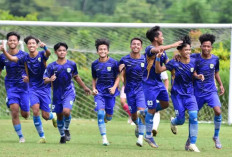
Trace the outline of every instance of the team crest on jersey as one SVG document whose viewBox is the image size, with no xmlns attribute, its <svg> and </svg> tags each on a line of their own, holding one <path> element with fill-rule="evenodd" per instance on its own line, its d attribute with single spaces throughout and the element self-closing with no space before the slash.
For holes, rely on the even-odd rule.
<svg viewBox="0 0 232 157">
<path fill-rule="evenodd" d="M 70 101 L 70 105 L 73 105 L 73 101 Z"/>
<path fill-rule="evenodd" d="M 107 67 L 107 71 L 111 71 L 111 67 Z"/>
<path fill-rule="evenodd" d="M 214 68 L 214 64 L 210 64 L 210 69 L 213 69 Z"/>
<path fill-rule="evenodd" d="M 70 73 L 71 72 L 71 68 L 67 68 L 67 72 Z"/>
<path fill-rule="evenodd" d="M 190 68 L 190 71 L 193 72 L 194 70 L 194 68 Z"/>
<path fill-rule="evenodd" d="M 41 57 L 40 58 L 39 56 L 38 61 L 41 62 Z"/>
<path fill-rule="evenodd" d="M 144 63 L 141 63 L 141 67 L 144 67 Z"/>
</svg>

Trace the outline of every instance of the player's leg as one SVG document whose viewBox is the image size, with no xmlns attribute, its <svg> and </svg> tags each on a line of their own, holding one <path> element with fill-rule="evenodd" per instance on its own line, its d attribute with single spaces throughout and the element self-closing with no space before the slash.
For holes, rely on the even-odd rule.
<svg viewBox="0 0 232 157">
<path fill-rule="evenodd" d="M 21 109 L 21 113 L 22 117 L 25 117 L 23 118 L 28 119 L 30 115 L 30 110 L 29 97 L 29 93 L 27 92 L 25 93 L 19 93 L 20 101 L 19 106 L 20 104 Z"/>
<path fill-rule="evenodd" d="M 98 125 L 99 130 L 100 134 L 102 137 L 102 142 L 104 143 L 101 143 L 105 146 L 109 145 L 109 143 L 106 136 L 106 127 L 104 119 L 105 119 L 105 101 L 103 97 L 99 95 L 97 95 L 94 97 L 95 105 L 95 110 L 97 111 Z"/>
<path fill-rule="evenodd" d="M 124 91 L 124 86 L 123 86 L 120 92 L 120 102 L 123 109 L 128 115 L 128 123 L 132 124 L 133 122 L 131 118 L 131 114 L 129 108 L 129 107 L 126 101 L 126 95 Z"/>
<path fill-rule="evenodd" d="M 156 112 L 153 118 L 153 127 L 152 132 L 153 136 L 156 136 L 158 132 L 158 130 L 157 132 L 160 121 L 160 112 Z"/>
<path fill-rule="evenodd" d="M 213 108 L 215 116 L 214 114 L 214 132 L 213 141 L 215 142 L 215 146 L 217 149 L 221 149 L 222 147 L 222 145 L 219 139 L 219 136 L 222 119 L 221 110 L 221 104 L 217 93 L 215 93 L 217 92 L 213 93 L 208 97 L 207 98 L 208 105 L 212 108 Z"/>
<path fill-rule="evenodd" d="M 66 141 L 70 141 L 71 139 L 70 131 L 69 128 L 71 120 L 71 112 L 73 104 L 75 100 L 75 95 L 70 95 L 66 97 L 63 101 L 63 115 L 64 125 L 64 129 L 65 133 Z"/>
<path fill-rule="evenodd" d="M 54 102 L 53 107 L 53 112 L 55 112 L 57 116 L 57 127 L 61 137 L 60 140 L 60 144 L 62 144 L 66 143 L 65 133 L 64 131 L 64 127 L 63 112 L 63 105 L 61 104 L 55 104 Z"/>
<path fill-rule="evenodd" d="M 158 104 L 157 102 L 156 105 L 156 112 L 160 111 L 164 109 L 168 108 L 169 104 L 169 96 L 167 91 L 165 87 L 164 86 L 162 87 L 159 89 L 158 88 L 159 94 L 157 96 L 157 100 L 159 100 Z"/>
<path fill-rule="evenodd" d="M 42 112 L 42 117 L 46 120 L 52 120 L 53 125 L 56 129 L 57 125 L 57 118 L 55 114 L 51 112 L 50 106 L 48 106 L 52 103 L 51 102 L 50 94 L 46 94 L 49 93 L 50 93 L 50 89 L 47 91 L 41 91 L 40 89 L 39 101 L 40 99 L 40 108 Z"/>
</svg>

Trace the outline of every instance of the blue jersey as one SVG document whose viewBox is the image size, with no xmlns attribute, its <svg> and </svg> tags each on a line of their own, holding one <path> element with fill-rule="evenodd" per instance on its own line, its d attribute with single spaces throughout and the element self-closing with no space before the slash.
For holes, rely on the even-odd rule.
<svg viewBox="0 0 232 157">
<path fill-rule="evenodd" d="M 204 59 L 200 56 L 202 55 L 198 53 L 199 54 L 192 54 L 191 57 L 194 57 L 196 60 L 196 70 L 197 74 L 203 74 L 205 79 L 204 81 L 197 79 L 194 81 L 194 85 L 195 95 L 198 96 L 205 96 L 213 92 L 217 92 L 217 90 L 215 82 L 215 73 L 219 71 L 219 58 L 216 56 L 212 54 L 210 59 Z"/>
<path fill-rule="evenodd" d="M 187 64 L 185 64 L 181 62 L 176 61 L 173 59 L 169 61 L 166 65 L 167 70 L 172 71 L 170 72 L 174 71 L 174 79 L 172 83 L 172 88 L 171 93 L 175 94 L 184 95 L 192 95 L 194 94 L 193 85 L 193 74 L 195 70 L 195 60 L 194 58 L 190 58 L 190 62 Z"/>
<path fill-rule="evenodd" d="M 161 79 L 161 75 L 160 73 L 156 73 L 155 70 L 155 59 L 154 62 L 150 70 L 149 76 L 147 79 L 148 71 L 146 68 L 144 73 L 143 76 L 143 83 L 146 84 L 159 87 L 163 87 L 164 85 Z M 148 63 L 147 61 L 148 57 L 154 57 L 155 55 L 155 53 L 153 53 L 152 54 L 151 49 L 155 47 L 151 45 L 147 47 L 146 46 L 145 53 L 145 59 L 146 57 L 145 67 L 147 68 Z M 160 57 L 160 61 L 161 67 L 168 59 L 168 58 L 165 51 L 164 51 L 163 55 Z"/>
<path fill-rule="evenodd" d="M 51 76 L 55 74 L 56 76 L 56 80 L 52 82 L 53 86 L 53 104 L 62 104 L 62 100 L 70 95 L 75 95 L 75 91 L 74 84 L 72 80 L 73 77 L 77 75 L 78 75 L 77 67 L 75 62 L 68 60 L 67 61 L 65 64 L 61 65 L 56 62 L 56 61 L 49 64 L 44 74 L 44 78 L 46 77 L 50 78 Z"/>
<path fill-rule="evenodd" d="M 49 58 L 45 57 L 45 51 L 39 51 L 37 56 L 33 58 L 30 57 L 29 54 L 26 55 L 24 59 L 27 64 L 28 68 L 29 76 L 29 85 L 31 89 L 35 90 L 39 89 L 50 88 L 50 86 L 49 84 L 45 84 L 43 80 L 43 75 L 46 68 L 46 62 L 48 59 Z"/>
<path fill-rule="evenodd" d="M 96 88 L 98 90 L 99 94 L 101 94 L 105 96 L 112 97 L 112 96 L 116 96 L 120 93 L 119 92 L 117 87 L 114 95 L 111 95 L 109 92 L 109 88 L 113 87 L 116 79 L 119 73 L 119 71 L 118 62 L 115 60 L 111 58 L 109 58 L 109 60 L 105 62 L 100 62 L 99 59 L 95 60 L 92 64 L 91 68 L 92 70 L 92 75 L 93 79 L 97 79 Z"/>
<path fill-rule="evenodd" d="M 1 70 L 5 68 L 3 67 L 6 67 L 5 87 L 7 92 L 27 92 L 28 88 L 28 83 L 23 82 L 23 76 L 26 76 L 25 66 L 23 61 L 20 61 L 16 63 L 14 62 L 9 61 L 4 54 L 1 54 L 0 57 L 0 68 Z M 13 56 L 15 56 L 21 60 L 27 55 L 27 53 L 23 51 L 19 50 L 19 52 L 18 53 Z"/>
<path fill-rule="evenodd" d="M 130 54 L 126 56 L 125 56 L 120 60 L 119 64 L 125 64 L 126 79 L 125 92 L 126 93 L 128 94 L 129 92 L 132 93 L 136 93 L 141 90 L 143 90 L 142 82 L 143 78 L 143 74 L 145 70 L 145 59 L 144 55 L 140 55 L 142 56 L 138 59 L 131 58 Z"/>
</svg>

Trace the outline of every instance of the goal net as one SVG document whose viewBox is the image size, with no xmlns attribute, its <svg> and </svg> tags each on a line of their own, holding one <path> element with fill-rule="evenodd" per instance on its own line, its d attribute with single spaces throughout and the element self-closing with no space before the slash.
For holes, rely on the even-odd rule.
<svg viewBox="0 0 232 157">
<path fill-rule="evenodd" d="M 134 37 L 139 37 L 144 41 L 142 54 L 146 46 L 150 44 L 145 35 L 146 31 L 151 27 L 157 25 L 161 26 L 162 31 L 164 34 L 164 44 L 170 44 L 178 40 L 182 35 L 190 35 L 192 40 L 192 51 L 200 53 L 198 37 L 204 33 L 213 33 L 216 37 L 216 41 L 214 45 L 213 53 L 220 57 L 220 75 L 225 88 L 225 94 L 220 97 L 222 105 L 222 111 L 223 121 L 227 121 L 228 119 L 229 84 L 230 62 L 231 30 L 231 26 L 225 25 L 175 24 L 151 24 L 119 23 L 84 23 L 52 22 L 36 22 L 4 21 L 0 21 L 0 40 L 5 38 L 6 34 L 11 31 L 17 31 L 21 36 L 22 41 L 27 35 L 32 35 L 40 39 L 42 42 L 46 43 L 48 48 L 52 51 L 52 55 L 48 61 L 48 63 L 55 61 L 57 57 L 54 55 L 53 46 L 58 42 L 66 42 L 69 47 L 68 56 L 67 54 L 68 59 L 75 61 L 77 64 L 78 71 L 80 76 L 87 86 L 91 89 L 92 85 L 91 67 L 91 63 L 99 57 L 96 53 L 95 42 L 96 38 L 106 38 L 110 40 L 110 51 L 109 56 L 119 61 L 122 56 L 127 55 L 130 51 L 130 40 Z M 94 101 L 93 96 L 86 96 L 81 88 L 76 84 L 76 91 L 77 95 L 75 103 L 73 107 L 72 116 L 78 118 L 96 118 L 96 114 L 94 111 Z M 5 94 L 4 81 L 5 72 L 3 70 L 0 81 L 0 117 L 9 115 L 9 111 L 5 104 L 6 92 Z M 214 114 L 212 108 L 211 110 L 206 104 L 199 113 L 199 120 L 208 122 L 213 120 Z M 114 113 L 114 117 L 127 117 L 127 115 L 121 106 L 119 97 L 117 97 Z M 174 111 L 172 103 L 170 98 L 170 106 L 167 110 L 161 111 L 161 119 L 168 119 L 172 116 L 174 116 Z M 176 53 L 176 49 L 172 49 L 167 52 L 170 59 Z M 25 47 L 25 51 L 27 51 L 26 45 Z M 123 85 L 120 82 L 120 87 Z"/>
</svg>

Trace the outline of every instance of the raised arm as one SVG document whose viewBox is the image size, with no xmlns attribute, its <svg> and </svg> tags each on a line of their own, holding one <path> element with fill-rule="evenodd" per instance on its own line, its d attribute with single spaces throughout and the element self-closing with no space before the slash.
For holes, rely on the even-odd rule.
<svg viewBox="0 0 232 157">
<path fill-rule="evenodd" d="M 160 63 L 160 58 L 163 53 L 164 52 L 159 52 L 156 56 L 155 69 L 155 71 L 156 73 L 160 73 L 166 70 L 167 70 L 165 66 L 161 66 Z"/>
<path fill-rule="evenodd" d="M 45 57 L 48 58 L 51 54 L 50 50 L 47 48 L 46 44 L 42 42 L 39 40 L 40 44 L 40 47 L 44 49 L 45 51 Z"/>
<path fill-rule="evenodd" d="M 18 62 L 18 57 L 10 55 L 11 54 L 7 53 L 4 47 L 4 43 L 3 40 L 1 46 L 0 44 L 0 49 L 9 61 L 16 62 Z"/>
<path fill-rule="evenodd" d="M 152 53 L 156 53 L 156 54 L 160 52 L 161 51 L 167 50 L 173 48 L 178 47 L 182 42 L 183 44 L 183 41 L 179 41 L 172 44 L 168 45 L 163 45 L 156 47 L 152 48 L 151 51 Z"/>
</svg>

